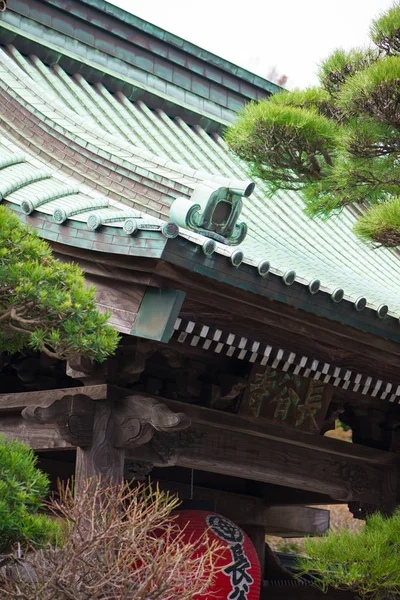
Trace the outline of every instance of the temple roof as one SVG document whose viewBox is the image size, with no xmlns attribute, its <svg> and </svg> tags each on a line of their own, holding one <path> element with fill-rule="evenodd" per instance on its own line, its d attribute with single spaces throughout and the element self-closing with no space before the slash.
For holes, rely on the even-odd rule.
<svg viewBox="0 0 400 600">
<path fill-rule="evenodd" d="M 182 99 L 169 87 L 167 98 L 154 82 L 143 91 L 143 82 L 137 81 L 142 92 L 135 98 L 131 91 L 135 74 L 133 67 L 125 77 L 116 57 L 108 56 L 107 73 L 115 66 L 113 85 L 92 75 L 102 70 L 101 51 L 97 48 L 85 62 L 82 48 L 67 48 L 65 36 L 62 48 L 60 32 L 51 41 L 42 40 L 11 12 L 0 23 L 0 40 L 10 40 L 11 30 L 18 47 L 9 43 L 0 48 L 0 88 L 3 119 L 0 128 L 0 197 L 27 222 L 33 224 L 45 238 L 94 250 L 134 255 L 155 252 L 160 258 L 169 238 L 179 237 L 202 249 L 207 240 L 202 235 L 171 223 L 170 208 L 176 198 L 190 199 L 201 185 L 212 191 L 222 188 L 246 188 L 249 182 L 246 167 L 230 153 L 223 139 L 223 126 L 233 120 L 234 112 L 225 101 L 218 99 L 214 117 L 210 104 L 196 107 L 193 98 Z M 270 273 L 281 278 L 288 285 L 295 281 L 310 290 L 307 310 L 312 310 L 321 291 L 333 298 L 332 309 L 340 313 L 340 298 L 354 306 L 354 315 L 363 304 L 360 298 L 367 298 L 367 307 L 374 310 L 378 321 L 387 314 L 400 318 L 399 260 L 396 252 L 382 248 L 370 249 L 351 233 L 357 216 L 348 209 L 326 222 L 312 221 L 304 215 L 302 198 L 293 193 L 278 194 L 271 199 L 264 184 L 256 180 L 255 192 L 242 200 L 244 204 L 240 219 L 248 225 L 247 236 L 238 248 L 215 242 L 215 255 L 225 256 L 236 274 L 246 264 L 253 268 L 259 277 L 266 274 L 258 265 L 270 263 Z M 251 97 L 276 91 L 274 85 L 238 70 L 235 76 L 256 86 L 243 102 Z M 60 66 L 62 61 L 46 60 L 42 51 L 45 44 L 60 55 L 90 68 L 90 77 L 85 70 Z M 195 47 L 181 43 L 180 51 L 195 57 Z M 136 28 L 154 27 L 132 16 Z M 158 40 L 167 39 L 157 27 L 151 32 Z M 112 7 L 113 14 L 126 15 L 125 26 L 132 17 Z M 321 282 L 319 294 L 311 294 L 316 281 Z M 75 3 L 79 7 L 94 4 L 86 0 Z M 219 68 L 228 72 L 229 63 L 220 62 Z M 171 43 L 178 48 L 180 39 L 174 38 Z M 209 67 L 219 63 L 214 56 Z"/>
</svg>

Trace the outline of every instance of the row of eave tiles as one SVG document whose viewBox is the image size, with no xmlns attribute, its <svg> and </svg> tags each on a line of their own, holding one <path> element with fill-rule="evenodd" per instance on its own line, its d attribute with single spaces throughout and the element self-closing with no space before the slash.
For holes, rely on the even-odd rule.
<svg viewBox="0 0 400 600">
<path fill-rule="evenodd" d="M 282 275 L 291 270 L 296 271 L 296 280 L 306 284 L 315 279 L 321 280 L 321 290 L 331 292 L 338 287 L 344 289 L 344 298 L 353 301 L 363 295 L 372 309 L 384 304 L 388 304 L 390 315 L 400 316 L 400 287 L 397 283 L 400 263 L 395 253 L 383 248 L 373 250 L 360 243 L 351 231 L 356 219 L 347 209 L 327 222 L 313 221 L 304 216 L 302 199 L 292 193 L 278 194 L 272 199 L 268 198 L 264 184 L 257 182 L 255 193 L 245 200 L 241 218 L 249 227 L 248 235 L 240 247 L 244 254 L 244 261 L 255 266 L 262 260 L 268 260 L 274 273 Z M 152 111 L 141 101 L 133 103 L 121 94 L 113 95 L 101 84 L 89 85 L 81 75 L 69 76 L 59 66 L 47 67 L 35 56 L 25 57 L 10 45 L 5 51 L 10 58 L 45 91 L 55 94 L 69 109 L 91 121 L 95 126 L 112 134 L 117 144 L 119 138 L 139 148 L 148 150 L 157 155 L 187 166 L 214 174 L 220 174 L 229 178 L 248 179 L 246 169 L 228 150 L 221 136 L 208 134 L 200 126 L 190 127 L 180 118 L 171 118 L 161 110 Z M 168 221 L 168 210 L 165 206 L 159 213 L 153 213 L 149 220 L 154 222 L 159 218 Z M 196 243 L 204 243 L 203 237 L 183 231 L 184 236 Z M 218 245 L 217 251 L 229 255 L 234 249 Z"/>
</svg>

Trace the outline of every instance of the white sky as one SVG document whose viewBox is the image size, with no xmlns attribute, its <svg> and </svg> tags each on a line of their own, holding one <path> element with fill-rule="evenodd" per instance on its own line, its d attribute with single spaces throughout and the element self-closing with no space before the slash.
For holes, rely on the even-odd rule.
<svg viewBox="0 0 400 600">
<path fill-rule="evenodd" d="M 394 0 L 243 0 L 199 0 L 195 2 L 187 0 L 111 0 L 112 3 L 199 46 L 267 78 L 270 71 L 274 66 L 279 74 L 285 74 L 289 77 L 287 88 L 304 87 L 318 83 L 315 74 L 319 63 L 338 47 L 348 48 L 367 44 L 369 25 L 372 19 L 394 4 Z"/>
</svg>

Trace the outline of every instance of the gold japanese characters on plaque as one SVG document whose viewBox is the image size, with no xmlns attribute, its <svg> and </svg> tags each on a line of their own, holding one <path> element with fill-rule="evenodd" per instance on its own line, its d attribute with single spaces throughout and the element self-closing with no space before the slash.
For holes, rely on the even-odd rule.
<svg viewBox="0 0 400 600">
<path fill-rule="evenodd" d="M 283 423 L 294 428 L 313 433 L 319 433 L 328 408 L 331 396 L 331 387 L 318 380 L 310 379 L 280 371 L 268 367 L 264 370 L 255 372 L 252 377 L 241 410 L 241 414 L 262 418 L 277 423 Z"/>
</svg>

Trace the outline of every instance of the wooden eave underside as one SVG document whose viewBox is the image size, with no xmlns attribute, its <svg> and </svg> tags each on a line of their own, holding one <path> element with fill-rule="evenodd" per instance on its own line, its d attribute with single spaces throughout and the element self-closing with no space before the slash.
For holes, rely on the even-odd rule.
<svg viewBox="0 0 400 600">
<path fill-rule="evenodd" d="M 211 286 L 207 277 L 187 271 L 156 258 L 150 259 L 135 257 L 116 256 L 77 249 L 54 243 L 53 248 L 58 258 L 77 261 L 87 274 L 116 281 L 130 288 L 137 286 L 178 289 L 186 292 L 186 298 L 180 316 L 242 336 L 285 348 L 289 351 L 308 356 L 340 367 L 359 371 L 367 375 L 400 384 L 400 377 L 398 367 L 400 359 L 400 344 L 342 324 L 258 295 L 252 292 L 236 288 L 233 296 L 231 286 L 225 283 L 214 281 Z M 203 351 L 197 348 L 191 348 L 194 353 Z"/>
</svg>

